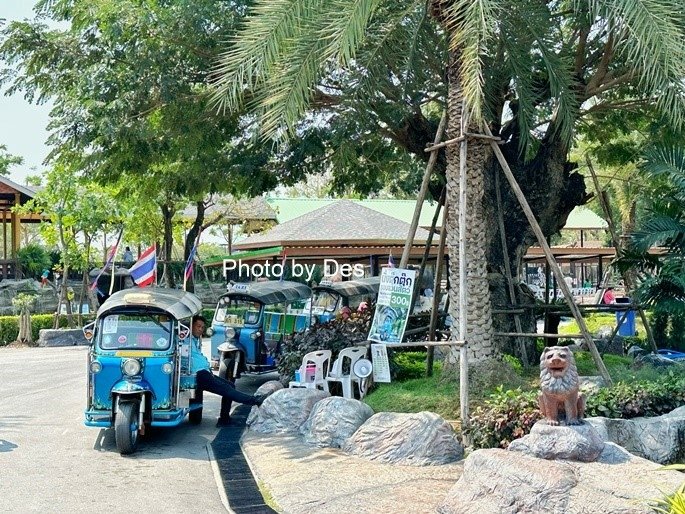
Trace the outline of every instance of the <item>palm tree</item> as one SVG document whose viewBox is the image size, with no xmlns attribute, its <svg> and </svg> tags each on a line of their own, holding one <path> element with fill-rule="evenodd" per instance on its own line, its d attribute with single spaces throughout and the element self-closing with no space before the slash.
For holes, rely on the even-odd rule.
<svg viewBox="0 0 685 514">
<path fill-rule="evenodd" d="M 415 50 L 428 35 L 445 41 L 435 45 L 435 54 L 442 55 L 447 77 L 446 97 L 440 97 L 448 111 L 448 138 L 458 137 L 463 121 L 468 131 L 478 132 L 485 123 L 504 140 L 507 159 L 519 178 L 547 235 L 557 231 L 572 208 L 588 200 L 581 179 L 566 162 L 575 124 L 583 116 L 601 115 L 609 110 L 652 104 L 678 125 L 684 120 L 682 75 L 685 68 L 685 46 L 682 38 L 684 1 L 655 0 L 530 2 L 523 0 L 433 0 L 428 2 L 413 0 L 258 0 L 218 65 L 215 98 L 223 108 L 236 108 L 246 102 L 256 114 L 264 134 L 282 137 L 294 134 L 307 109 L 321 100 L 329 107 L 337 91 L 326 85 L 352 76 L 369 91 L 385 93 L 392 84 L 408 83 L 422 69 Z M 485 142 L 470 139 L 467 165 L 468 333 L 470 357 L 479 360 L 497 353 L 492 341 L 491 288 L 498 299 L 505 298 L 500 263 L 509 258 L 513 270 L 520 270 L 524 251 L 534 240 L 512 195 L 505 195 L 502 208 L 494 203 L 493 173 L 497 169 Z M 450 259 L 456 263 L 458 151 L 453 145 L 446 151 L 446 170 Z M 509 255 L 503 256 L 494 220 L 499 208 L 505 210 Z M 386 121 L 378 126 L 395 137 Z M 419 105 L 413 114 L 415 119 L 423 115 Z M 441 92 L 440 78 L 431 92 Z M 458 284 L 453 266 L 451 284 Z M 456 301 L 450 303 L 456 319 Z"/>
<path fill-rule="evenodd" d="M 681 146 L 667 145 L 652 146 L 645 153 L 641 169 L 652 181 L 653 187 L 648 197 L 649 205 L 645 216 L 638 229 L 632 234 L 630 251 L 620 264 L 624 266 L 630 266 L 638 271 L 640 278 L 640 284 L 636 292 L 639 301 L 654 307 L 657 311 L 671 315 L 681 316 L 685 315 L 685 211 L 682 207 L 685 203 L 685 149 Z M 658 256 L 651 255 L 647 252 L 654 246 L 665 248 L 666 253 Z"/>
</svg>

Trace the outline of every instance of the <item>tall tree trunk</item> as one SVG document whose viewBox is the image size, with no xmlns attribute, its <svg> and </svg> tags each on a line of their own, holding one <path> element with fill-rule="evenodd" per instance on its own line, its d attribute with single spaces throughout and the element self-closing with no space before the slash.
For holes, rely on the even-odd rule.
<svg viewBox="0 0 685 514">
<path fill-rule="evenodd" d="M 466 271 L 467 303 L 466 308 L 468 353 L 469 359 L 475 362 L 494 357 L 494 349 L 492 345 L 492 320 L 486 256 L 488 237 L 493 224 L 487 222 L 483 205 L 484 191 L 484 173 L 491 151 L 487 141 L 469 138 L 466 162 Z M 459 168 L 460 164 L 459 145 L 452 145 L 447 148 L 447 233 L 446 240 L 448 247 L 450 263 L 450 314 L 455 322 L 452 324 L 453 338 L 457 337 L 456 331 L 458 327 L 456 321 L 459 317 L 459 273 L 457 264 L 459 260 L 459 210 L 465 207 L 459 205 Z M 448 72 L 448 120 L 447 139 L 459 138 L 462 119 L 463 92 L 460 81 L 458 55 L 453 52 Z M 453 348 L 449 355 L 449 361 L 456 362 L 459 350 Z M 476 127 L 470 127 L 470 131 L 477 131 Z"/>
<path fill-rule="evenodd" d="M 164 237 L 164 263 L 165 268 L 164 275 L 166 283 L 166 287 L 171 288 L 175 288 L 174 278 L 169 266 L 172 258 L 173 240 L 173 229 L 172 220 L 176 210 L 172 204 L 165 204 L 160 206 L 163 215 Z"/>
<path fill-rule="evenodd" d="M 200 233 L 204 222 L 206 207 L 204 201 L 201 200 L 196 202 L 197 215 L 194 221 L 186 236 L 184 252 L 184 261 L 187 262 L 194 244 Z M 186 290 L 190 292 L 194 292 L 194 283 L 192 273 L 186 284 Z"/>
</svg>

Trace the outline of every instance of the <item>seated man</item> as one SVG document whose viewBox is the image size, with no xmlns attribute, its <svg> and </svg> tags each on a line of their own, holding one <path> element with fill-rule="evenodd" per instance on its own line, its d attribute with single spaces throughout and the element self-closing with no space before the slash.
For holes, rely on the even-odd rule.
<svg viewBox="0 0 685 514">
<path fill-rule="evenodd" d="M 217 426 L 224 426 L 230 423 L 230 408 L 233 400 L 243 404 L 260 406 L 266 396 L 258 395 L 253 396 L 238 391 L 232 383 L 213 374 L 210 370 L 210 363 L 201 351 L 202 336 L 206 326 L 206 319 L 202 316 L 198 315 L 193 317 L 191 330 L 193 334 L 183 342 L 189 345 L 189 369 L 191 374 L 195 372 L 196 380 L 196 390 L 201 391 L 207 391 L 222 396 L 222 406 Z"/>
</svg>

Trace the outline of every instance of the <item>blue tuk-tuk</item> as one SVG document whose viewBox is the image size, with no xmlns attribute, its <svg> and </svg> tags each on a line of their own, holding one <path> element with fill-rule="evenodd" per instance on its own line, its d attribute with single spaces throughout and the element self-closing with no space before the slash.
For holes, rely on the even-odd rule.
<svg viewBox="0 0 685 514">
<path fill-rule="evenodd" d="M 135 452 L 139 434 L 144 434 L 148 426 L 179 426 L 187 413 L 191 423 L 198 424 L 202 418 L 202 394 L 195 395 L 195 377 L 188 373 L 188 345 L 182 344 L 190 335 L 191 317 L 201 312 L 202 302 L 194 294 L 172 289 L 148 288 L 144 289 L 127 289 L 114 293 L 98 310 L 96 320 L 84 328 L 84 334 L 91 342 L 88 361 L 87 406 L 85 413 L 85 426 L 107 428 L 114 427 L 117 448 L 122 455 Z"/>
<path fill-rule="evenodd" d="M 270 281 L 266 282 L 236 283 L 229 284 L 227 293 L 219 298 L 212 324 L 211 355 L 213 362 L 219 365 L 219 376 L 229 379 L 237 378 L 241 372 L 267 372 L 275 369 L 276 359 L 284 336 L 308 328 L 310 318 L 307 301 L 311 296 L 311 289 L 306 285 L 291 281 Z"/>
<path fill-rule="evenodd" d="M 365 299 L 375 300 L 378 294 L 380 283 L 380 277 L 369 277 L 356 280 L 333 282 L 323 279 L 319 285 L 314 287 L 311 308 L 312 322 L 324 323 L 335 318 L 337 313 L 345 306 L 355 311 Z"/>
</svg>

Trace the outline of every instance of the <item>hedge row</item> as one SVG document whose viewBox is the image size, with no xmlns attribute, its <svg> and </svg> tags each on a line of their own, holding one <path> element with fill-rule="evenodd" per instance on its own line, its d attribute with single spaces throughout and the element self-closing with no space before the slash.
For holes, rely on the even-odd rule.
<svg viewBox="0 0 685 514">
<path fill-rule="evenodd" d="M 0 316 L 0 346 L 4 346 L 16 340 L 19 332 L 19 316 Z M 44 329 L 52 329 L 54 321 L 54 314 L 32 314 L 31 319 L 33 340 L 37 342 L 39 334 L 39 330 Z M 68 326 L 67 316 L 59 316 L 59 327 L 64 328 Z M 84 319 L 92 320 L 92 317 L 84 317 Z"/>
</svg>

